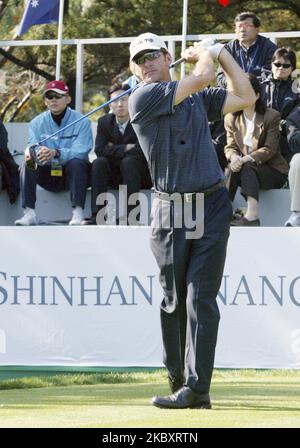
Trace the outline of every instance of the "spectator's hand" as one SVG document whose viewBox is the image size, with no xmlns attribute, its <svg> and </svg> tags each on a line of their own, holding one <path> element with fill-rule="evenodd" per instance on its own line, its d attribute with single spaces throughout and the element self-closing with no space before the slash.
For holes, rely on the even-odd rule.
<svg viewBox="0 0 300 448">
<path fill-rule="evenodd" d="M 286 136 L 287 135 L 287 131 L 286 120 L 283 120 L 283 118 L 280 122 L 279 127 L 280 133 L 282 136 Z"/>
<path fill-rule="evenodd" d="M 48 147 L 42 146 L 41 146 L 37 154 L 37 156 L 40 162 L 45 163 L 50 162 L 56 155 L 56 150 L 47 148 Z"/>
<path fill-rule="evenodd" d="M 251 156 L 247 155 L 243 157 L 242 158 L 241 160 L 243 164 L 249 162 L 253 162 L 253 158 Z"/>
<path fill-rule="evenodd" d="M 135 147 L 135 144 L 129 144 L 131 143 L 127 144 L 126 143 L 124 151 L 126 152 L 129 151 Z"/>
<path fill-rule="evenodd" d="M 232 172 L 239 172 L 241 170 L 243 163 L 242 158 L 240 156 L 236 155 L 232 155 L 230 161 L 230 168 Z"/>
</svg>

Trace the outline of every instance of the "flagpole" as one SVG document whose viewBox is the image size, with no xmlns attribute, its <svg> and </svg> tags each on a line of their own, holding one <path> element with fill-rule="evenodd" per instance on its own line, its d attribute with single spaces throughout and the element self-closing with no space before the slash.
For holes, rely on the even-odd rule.
<svg viewBox="0 0 300 448">
<path fill-rule="evenodd" d="M 56 66 L 56 74 L 55 79 L 58 80 L 60 79 L 61 57 L 62 47 L 62 42 L 63 22 L 64 4 L 64 0 L 60 0 L 59 12 L 58 33 L 57 45 Z"/>
<path fill-rule="evenodd" d="M 187 22 L 188 6 L 188 0 L 184 0 L 183 3 L 183 7 L 182 26 L 182 42 L 181 51 L 183 52 L 185 50 L 186 46 L 187 26 Z M 181 64 L 181 80 L 185 75 L 185 63 Z"/>
</svg>

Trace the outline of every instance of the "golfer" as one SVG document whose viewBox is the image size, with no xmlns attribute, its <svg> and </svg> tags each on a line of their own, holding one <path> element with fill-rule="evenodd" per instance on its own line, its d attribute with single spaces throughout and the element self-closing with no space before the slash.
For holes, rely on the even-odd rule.
<svg viewBox="0 0 300 448">
<path fill-rule="evenodd" d="M 156 34 L 146 33 L 137 37 L 130 45 L 131 71 L 142 81 L 134 90 L 129 101 L 131 121 L 149 165 L 155 190 L 152 212 L 152 225 L 151 248 L 160 269 L 160 282 L 163 289 L 163 298 L 161 306 L 161 323 L 164 352 L 164 363 L 167 368 L 172 395 L 164 397 L 157 396 L 152 399 L 153 405 L 162 408 L 211 408 L 209 392 L 212 374 L 219 319 L 219 312 L 216 299 L 223 273 L 232 209 L 209 131 L 208 121 L 221 119 L 224 114 L 241 110 L 255 102 L 256 98 L 247 76 L 220 43 L 208 42 L 196 43 L 181 54 L 184 60 L 194 65 L 194 70 L 190 75 L 179 81 L 171 81 L 169 70 L 171 58 L 164 41 Z M 203 214 L 197 214 L 197 201 L 204 201 L 204 234 L 191 239 L 183 219 L 182 226 L 178 227 L 178 200 L 182 202 L 182 215 L 188 206 L 196 228 L 198 219 L 203 220 Z M 214 78 L 214 60 L 218 60 L 226 74 L 228 90 L 208 87 Z"/>
</svg>

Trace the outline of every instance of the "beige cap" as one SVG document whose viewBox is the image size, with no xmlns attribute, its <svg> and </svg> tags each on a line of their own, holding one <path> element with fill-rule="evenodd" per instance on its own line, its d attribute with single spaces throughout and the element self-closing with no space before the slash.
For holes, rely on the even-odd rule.
<svg viewBox="0 0 300 448">
<path fill-rule="evenodd" d="M 130 61 L 132 61 L 133 60 L 135 56 L 144 51 L 149 50 L 159 50 L 162 48 L 168 51 L 167 47 L 164 41 L 158 35 L 151 33 L 145 33 L 140 35 L 133 40 L 130 45 Z"/>
</svg>

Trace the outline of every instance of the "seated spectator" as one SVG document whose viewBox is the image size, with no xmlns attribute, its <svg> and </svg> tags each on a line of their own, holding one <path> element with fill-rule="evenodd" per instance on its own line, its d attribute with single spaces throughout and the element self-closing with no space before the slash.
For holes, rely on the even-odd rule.
<svg viewBox="0 0 300 448">
<path fill-rule="evenodd" d="M 239 112 L 225 116 L 225 126 L 227 133 L 227 144 L 225 148 L 225 155 L 230 164 L 228 183 L 229 195 L 233 202 L 238 186 L 241 186 L 241 193 L 245 198 L 247 202 L 247 209 L 245 215 L 240 218 L 233 221 L 232 224 L 238 226 L 259 226 L 258 212 L 259 190 L 261 189 L 266 190 L 276 188 L 281 188 L 287 180 L 288 164 L 279 152 L 278 146 L 280 115 L 278 111 L 266 108 L 260 97 L 261 91 L 261 86 L 257 78 L 253 75 L 249 75 L 251 84 L 257 96 L 257 100 L 255 104 Z"/>
<path fill-rule="evenodd" d="M 289 226 L 300 226 L 300 106 L 297 106 L 291 113 L 287 118 L 286 123 L 287 134 L 287 138 L 291 152 L 294 154 L 290 162 L 289 178 L 289 182 L 291 199 L 291 214 L 289 218 L 284 225 Z"/>
<path fill-rule="evenodd" d="M 293 71 L 296 67 L 296 54 L 291 50 L 283 48 L 279 48 L 275 52 L 272 58 L 272 65 L 271 72 L 267 78 L 262 81 L 262 99 L 268 108 L 272 108 L 280 112 L 282 120 L 285 120 L 289 114 L 300 101 L 298 93 L 294 91 L 292 87 L 293 81 L 291 77 Z M 284 125 L 280 134 L 279 148 L 281 153 L 285 158 L 289 162 L 293 155 L 289 149 Z"/>
<path fill-rule="evenodd" d="M 232 55 L 237 62 L 243 69 L 246 73 L 252 73 L 259 77 L 264 70 L 270 70 L 271 66 L 271 61 L 273 54 L 277 48 L 275 44 L 267 38 L 259 34 L 260 20 L 253 12 L 242 12 L 236 16 L 234 21 L 235 25 L 235 31 L 237 38 L 227 43 L 225 47 Z M 219 69 L 217 77 L 217 84 L 220 86 L 226 87 L 226 80 L 223 70 Z"/>
<path fill-rule="evenodd" d="M 19 190 L 19 175 L 18 166 L 15 162 L 7 146 L 8 144 L 7 132 L 2 122 L 0 120 L 0 193 L 2 190 L 6 190 L 11 204 L 15 202 L 18 196 Z"/>
<path fill-rule="evenodd" d="M 126 185 L 128 197 L 133 193 L 137 193 L 140 189 L 147 188 L 151 188 L 152 184 L 147 163 L 143 153 L 140 147 L 135 133 L 130 122 L 128 107 L 128 94 L 110 104 L 110 108 L 111 112 L 98 120 L 97 132 L 95 144 L 95 152 L 97 156 L 92 165 L 92 194 L 91 205 L 92 213 L 91 224 L 95 224 L 97 212 L 106 204 L 97 206 L 96 202 L 98 195 L 105 192 L 110 188 L 116 189 L 121 185 Z M 115 85 L 111 86 L 110 93 L 111 99 L 119 95 L 128 90 L 129 85 Z M 128 215 L 135 206 L 127 206 L 127 213 Z"/>
<path fill-rule="evenodd" d="M 84 223 L 83 209 L 84 209 L 89 170 L 88 154 L 93 145 L 91 126 L 90 121 L 85 118 L 52 138 L 53 133 L 78 119 L 81 115 L 67 106 L 71 101 L 68 88 L 63 81 L 52 81 L 46 84 L 44 91 L 44 101 L 48 110 L 42 113 L 32 120 L 29 125 L 29 145 L 34 145 L 46 137 L 50 136 L 46 143 L 39 146 L 37 152 L 39 162 L 36 170 L 29 168 L 28 163 L 32 157 L 25 150 L 25 162 L 20 171 L 22 205 L 24 212 L 24 216 L 16 221 L 15 225 L 34 225 L 38 223 L 35 211 L 36 195 L 36 188 L 37 184 L 50 191 L 56 192 L 70 188 L 71 203 L 73 210 L 69 225 L 79 225 Z"/>
</svg>

